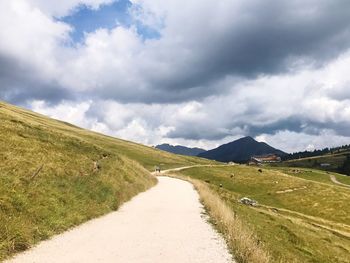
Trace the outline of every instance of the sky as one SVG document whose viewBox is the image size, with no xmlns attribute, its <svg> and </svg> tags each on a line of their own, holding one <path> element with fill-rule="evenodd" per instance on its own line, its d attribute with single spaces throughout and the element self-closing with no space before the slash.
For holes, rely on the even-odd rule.
<svg viewBox="0 0 350 263">
<path fill-rule="evenodd" d="M 288 0 L 220 0 L 65 0 L 57 1 L 35 0 L 0 0 L 0 99 L 82 127 L 117 137 L 149 145 L 168 143 L 210 149 L 222 144 L 248 135 L 288 152 L 350 144 L 350 0 Z"/>
</svg>

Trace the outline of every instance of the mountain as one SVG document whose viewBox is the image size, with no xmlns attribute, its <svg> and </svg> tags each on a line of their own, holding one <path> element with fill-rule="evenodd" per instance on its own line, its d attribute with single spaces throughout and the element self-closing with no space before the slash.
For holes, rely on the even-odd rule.
<svg viewBox="0 0 350 263">
<path fill-rule="evenodd" d="M 233 161 L 238 162 L 245 162 L 249 160 L 251 156 L 258 155 L 271 154 L 275 154 L 279 156 L 284 156 L 287 154 L 280 150 L 274 148 L 267 144 L 263 142 L 258 142 L 251 137 L 248 136 L 226 144 L 222 145 L 217 148 L 204 152 L 198 155 L 200 157 L 225 162 Z"/>
<path fill-rule="evenodd" d="M 205 152 L 205 150 L 200 148 L 191 148 L 183 146 L 178 145 L 174 146 L 169 144 L 160 144 L 162 145 L 157 145 L 156 148 L 164 151 L 176 154 L 191 156 L 196 156 L 204 152 Z"/>
</svg>

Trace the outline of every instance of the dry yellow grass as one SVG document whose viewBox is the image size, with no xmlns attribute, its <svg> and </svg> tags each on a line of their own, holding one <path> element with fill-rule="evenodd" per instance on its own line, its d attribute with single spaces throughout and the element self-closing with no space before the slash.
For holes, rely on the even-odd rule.
<svg viewBox="0 0 350 263">
<path fill-rule="evenodd" d="M 204 183 L 198 180 L 192 179 L 190 177 L 174 176 L 176 177 L 191 182 L 199 193 L 201 200 L 207 211 L 213 223 L 216 227 L 223 235 L 227 243 L 229 248 L 233 254 L 236 261 L 242 263 L 265 263 L 270 262 L 270 257 L 268 253 L 259 241 L 254 232 L 247 228 L 227 204 L 214 192 Z"/>
<path fill-rule="evenodd" d="M 329 179 L 329 174 L 314 171 L 295 176 L 264 168 L 261 174 L 256 167 L 241 166 L 214 167 L 199 167 L 173 172 L 177 175 L 189 177 L 203 183 L 223 200 L 232 211 L 247 228 L 254 233 L 265 249 L 269 252 L 270 262 L 282 263 L 286 262 L 349 263 L 350 259 L 349 220 L 349 189 L 332 183 Z M 258 207 L 253 207 L 240 204 L 238 201 L 245 196 L 258 201 Z M 325 178 L 317 178 L 323 173 Z M 290 189 L 299 189 L 286 192 Z"/>
</svg>

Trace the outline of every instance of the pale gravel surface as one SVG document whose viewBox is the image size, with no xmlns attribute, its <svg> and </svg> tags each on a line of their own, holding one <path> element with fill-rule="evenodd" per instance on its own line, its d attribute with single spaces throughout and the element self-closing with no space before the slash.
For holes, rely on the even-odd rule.
<svg viewBox="0 0 350 263">
<path fill-rule="evenodd" d="M 43 242 L 36 247 L 7 262 L 18 263 L 57 263 L 121 262 L 150 263 L 176 262 L 221 263 L 232 262 L 232 259 L 222 238 L 203 217 L 203 208 L 199 201 L 198 195 L 190 183 L 173 178 L 163 177 L 158 177 L 159 183 L 154 187 L 146 192 L 140 194 L 125 204 L 117 211 L 100 218 L 90 221 L 72 230 L 57 236 L 50 240 Z"/>
<path fill-rule="evenodd" d="M 338 181 L 336 177 L 334 175 L 330 175 L 330 179 L 336 184 L 348 187 L 350 187 L 350 185 L 345 184 Z"/>
</svg>

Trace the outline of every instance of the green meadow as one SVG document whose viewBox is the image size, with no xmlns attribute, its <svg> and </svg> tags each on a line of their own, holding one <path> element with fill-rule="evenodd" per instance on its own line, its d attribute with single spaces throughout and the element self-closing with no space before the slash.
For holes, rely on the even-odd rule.
<svg viewBox="0 0 350 263">
<path fill-rule="evenodd" d="M 197 167 L 177 172 L 178 175 L 186 176 L 203 181 L 225 201 L 235 214 L 256 236 L 271 257 L 271 262 L 350 262 L 350 189 L 330 182 L 328 174 L 322 171 L 311 170 L 313 172 L 305 171 L 300 174 L 294 174 L 291 168 L 262 168 L 237 165 L 238 166 L 214 167 Z M 238 202 L 241 197 L 248 197 L 259 202 L 257 207 L 244 205 Z"/>
</svg>

